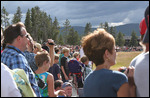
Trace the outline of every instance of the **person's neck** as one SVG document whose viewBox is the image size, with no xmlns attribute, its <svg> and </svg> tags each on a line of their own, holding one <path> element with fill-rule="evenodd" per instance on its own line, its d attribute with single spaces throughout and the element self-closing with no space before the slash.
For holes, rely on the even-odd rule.
<svg viewBox="0 0 150 98">
<path fill-rule="evenodd" d="M 38 68 L 35 72 L 36 74 L 40 74 L 46 72 L 44 68 L 40 67 L 38 67 Z"/>
<path fill-rule="evenodd" d="M 108 69 L 110 69 L 110 66 L 109 65 L 104 63 L 105 64 L 98 65 L 95 70 Z"/>
</svg>

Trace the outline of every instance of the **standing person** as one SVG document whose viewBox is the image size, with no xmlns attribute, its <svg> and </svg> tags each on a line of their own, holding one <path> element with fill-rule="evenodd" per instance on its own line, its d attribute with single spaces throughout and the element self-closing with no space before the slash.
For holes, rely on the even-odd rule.
<svg viewBox="0 0 150 98">
<path fill-rule="evenodd" d="M 21 97 L 21 95 L 19 90 L 11 73 L 9 68 L 5 65 L 2 63 L 1 64 L 1 97 Z M 1 30 L 1 46 L 2 44 L 3 36 L 2 29 Z"/>
<path fill-rule="evenodd" d="M 19 68 L 24 70 L 27 75 L 27 76 L 29 79 L 31 85 L 34 91 L 39 98 L 41 96 L 39 90 L 37 83 L 35 79 L 34 73 L 33 72 L 29 66 L 27 61 L 23 52 L 27 49 L 27 47 L 28 41 L 29 41 L 27 32 L 25 27 L 23 23 L 19 22 L 15 24 L 13 24 L 11 25 L 4 30 L 4 44 L 6 44 L 6 47 L 1 55 L 1 62 L 8 66 L 11 69 Z"/>
<path fill-rule="evenodd" d="M 130 66 L 134 66 L 135 68 L 135 64 L 137 60 L 137 58 L 138 58 L 145 53 L 148 52 L 148 48 L 149 49 L 147 44 L 144 44 L 142 41 L 147 28 L 146 25 L 145 18 L 143 18 L 142 21 L 141 21 L 139 26 L 140 30 L 141 37 L 140 42 L 141 47 L 142 45 L 143 50 L 144 51 L 137 56 L 131 61 Z"/>
<path fill-rule="evenodd" d="M 145 20 L 147 28 L 146 32 L 143 39 L 143 43 L 147 46 L 146 47 L 147 52 L 146 52 L 142 55 L 137 58 L 135 65 L 134 79 L 136 87 L 136 96 L 139 97 L 149 97 L 149 6 L 148 6 L 145 11 Z"/>
<path fill-rule="evenodd" d="M 54 89 L 54 80 L 53 75 L 48 72 L 47 72 L 50 66 L 50 61 L 51 63 L 50 57 L 47 51 L 42 51 L 44 52 L 38 52 L 36 56 L 35 57 L 36 64 L 38 67 L 38 69 L 34 72 L 39 76 L 35 78 L 39 78 L 38 77 L 44 81 L 46 85 L 44 89 L 43 87 L 43 89 L 39 87 L 42 97 L 55 97 L 59 95 L 63 94 L 64 91 L 60 90 L 59 90 L 55 92 Z"/>
<path fill-rule="evenodd" d="M 69 80 L 69 73 L 68 62 L 68 58 L 67 58 L 69 55 L 69 50 L 70 52 L 69 48 L 65 48 L 67 47 L 63 48 L 62 52 L 64 55 L 61 59 L 61 66 L 60 64 L 61 68 L 61 73 L 63 83 L 64 82 L 68 82 Z"/>
<path fill-rule="evenodd" d="M 58 64 L 59 62 L 59 56 L 55 54 L 54 61 L 54 62 L 53 66 L 49 68 L 48 72 L 52 74 L 54 77 L 54 81 L 59 80 L 61 80 L 60 67 Z"/>
<path fill-rule="evenodd" d="M 128 79 L 126 75 L 118 71 L 114 71 L 110 70 L 110 66 L 115 65 L 116 61 L 116 54 L 115 45 L 115 41 L 114 37 L 103 29 L 99 29 L 97 30 L 96 30 L 92 33 L 82 38 L 82 46 L 85 54 L 89 59 L 91 61 L 95 63 L 96 67 L 96 69 L 88 75 L 84 82 L 84 96 L 87 97 L 124 97 L 135 96 L 135 85 L 128 85 L 130 84 L 130 80 L 128 83 Z M 128 76 L 131 74 L 130 78 L 133 74 L 133 70 L 129 70 Z"/>
</svg>

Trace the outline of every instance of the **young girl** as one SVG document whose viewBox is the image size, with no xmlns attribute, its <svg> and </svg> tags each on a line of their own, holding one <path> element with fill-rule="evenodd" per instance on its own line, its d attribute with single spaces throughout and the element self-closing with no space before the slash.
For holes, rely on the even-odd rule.
<svg viewBox="0 0 150 98">
<path fill-rule="evenodd" d="M 38 68 L 35 72 L 37 74 L 39 78 L 43 80 L 45 82 L 46 86 L 44 89 L 42 89 L 39 87 L 42 97 L 55 97 L 59 95 L 64 95 L 64 91 L 63 90 L 59 90 L 55 92 L 54 89 L 54 80 L 53 75 L 47 72 L 50 66 L 50 57 L 47 51 L 42 51 L 44 52 L 38 52 L 36 56 L 35 57 L 36 64 Z"/>
</svg>

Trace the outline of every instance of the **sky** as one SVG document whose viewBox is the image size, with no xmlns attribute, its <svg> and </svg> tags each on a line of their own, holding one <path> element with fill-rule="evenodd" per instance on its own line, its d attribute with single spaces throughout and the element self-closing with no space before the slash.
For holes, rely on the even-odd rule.
<svg viewBox="0 0 150 98">
<path fill-rule="evenodd" d="M 149 1 L 1 1 L 1 10 L 3 6 L 4 6 L 9 14 L 10 22 L 17 10 L 17 7 L 20 6 L 22 13 L 22 20 L 20 20 L 24 23 L 25 18 L 27 10 L 32 8 L 36 6 L 39 6 L 41 11 L 43 11 L 47 13 L 47 15 L 50 15 L 53 21 L 55 17 L 57 18 L 60 26 L 63 26 L 63 22 L 64 24 L 67 18 L 70 22 L 70 25 L 73 26 L 81 26 L 85 27 L 86 23 L 90 22 L 92 25 L 92 27 L 98 27 L 100 23 L 103 23 L 108 22 L 109 26 L 116 26 L 131 23 L 140 23 L 140 22 L 144 16 L 144 13 L 147 6 L 149 6 Z"/>
</svg>

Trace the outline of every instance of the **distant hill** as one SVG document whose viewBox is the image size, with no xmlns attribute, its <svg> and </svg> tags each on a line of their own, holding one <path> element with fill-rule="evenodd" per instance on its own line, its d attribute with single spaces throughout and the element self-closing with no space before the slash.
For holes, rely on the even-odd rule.
<svg viewBox="0 0 150 98">
<path fill-rule="evenodd" d="M 117 34 L 119 31 L 122 32 L 124 34 L 126 35 L 124 36 L 131 36 L 132 31 L 134 30 L 136 32 L 137 36 L 140 36 L 139 29 L 139 24 L 137 23 L 131 23 L 133 24 L 128 24 L 117 26 L 116 27 Z M 86 27 L 78 26 L 72 26 L 76 32 L 77 31 L 79 34 L 79 35 L 83 35 L 85 28 Z M 61 30 L 65 28 L 63 27 L 60 28 L 60 33 L 62 34 Z M 92 28 L 92 31 L 96 30 L 98 28 Z"/>
</svg>

